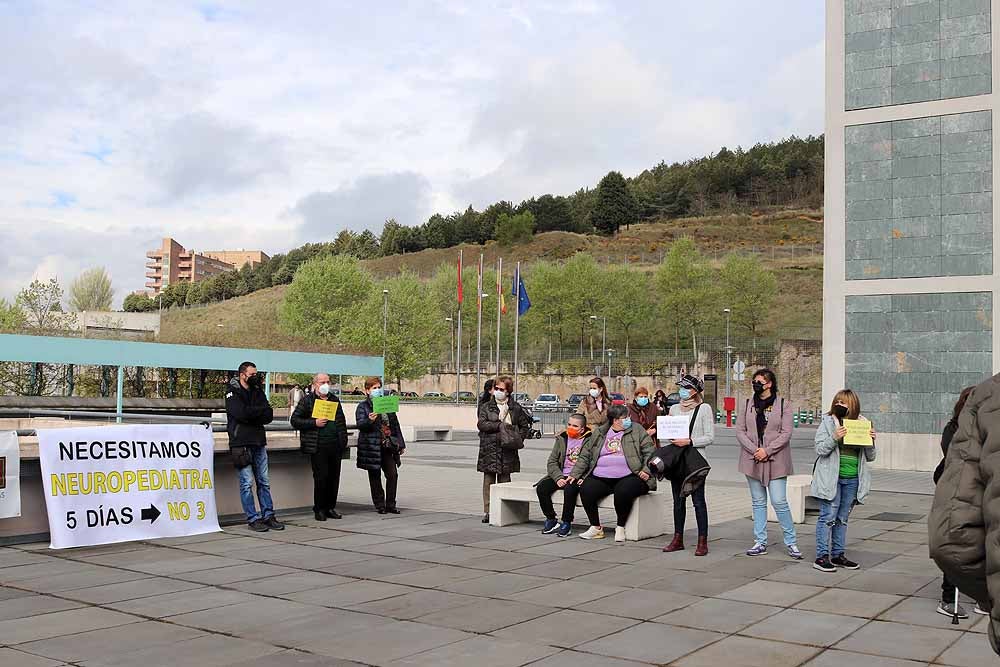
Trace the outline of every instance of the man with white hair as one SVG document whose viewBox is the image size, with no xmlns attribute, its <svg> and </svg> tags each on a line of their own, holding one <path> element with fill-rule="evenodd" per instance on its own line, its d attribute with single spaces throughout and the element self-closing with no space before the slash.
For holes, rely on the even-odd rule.
<svg viewBox="0 0 1000 667">
<path fill-rule="evenodd" d="M 329 518 L 338 519 L 343 517 L 335 510 L 339 489 L 342 458 L 347 446 L 347 432 L 344 411 L 337 401 L 327 373 L 317 373 L 313 379 L 311 392 L 301 399 L 291 416 L 291 426 L 299 432 L 301 450 L 310 455 L 314 482 L 314 516 L 317 521 L 325 521 Z M 313 417 L 317 401 L 331 402 L 335 407 L 335 417 L 331 419 Z"/>
</svg>

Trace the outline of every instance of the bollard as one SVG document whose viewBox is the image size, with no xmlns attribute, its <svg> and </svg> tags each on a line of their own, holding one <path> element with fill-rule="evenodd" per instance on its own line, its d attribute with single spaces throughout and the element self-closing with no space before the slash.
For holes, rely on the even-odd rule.
<svg viewBox="0 0 1000 667">
<path fill-rule="evenodd" d="M 793 425 L 796 429 L 799 425 L 799 415 L 800 414 L 796 413 L 793 418 Z"/>
<path fill-rule="evenodd" d="M 810 425 L 814 425 L 814 412 L 810 412 L 808 416 L 808 421 Z"/>
</svg>

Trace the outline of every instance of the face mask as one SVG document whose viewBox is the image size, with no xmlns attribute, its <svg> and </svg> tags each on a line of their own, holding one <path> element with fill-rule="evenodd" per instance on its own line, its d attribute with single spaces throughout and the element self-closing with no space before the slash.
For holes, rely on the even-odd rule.
<svg viewBox="0 0 1000 667">
<path fill-rule="evenodd" d="M 649 403 L 649 398 L 646 396 L 641 396 L 636 398 L 636 402 L 638 406 L 642 407 L 646 407 Z"/>
<path fill-rule="evenodd" d="M 567 436 L 572 439 L 577 439 L 581 437 L 583 433 L 583 428 L 577 426 L 569 425 L 566 430 Z"/>
<path fill-rule="evenodd" d="M 330 385 L 326 383 L 320 385 L 318 390 L 319 394 L 325 396 L 329 395 L 330 391 Z"/>
<path fill-rule="evenodd" d="M 595 399 L 599 397 L 601 393 L 599 389 L 593 388 L 589 390 L 589 395 Z"/>
<path fill-rule="evenodd" d="M 833 414 L 837 417 L 842 420 L 847 416 L 848 412 L 848 408 L 844 406 L 840 405 L 835 405 L 833 408 Z"/>
<path fill-rule="evenodd" d="M 623 419 L 622 421 L 622 425 L 623 429 L 630 429 L 633 424 L 632 419 L 627 417 L 628 418 Z"/>
<path fill-rule="evenodd" d="M 260 374 L 248 375 L 246 379 L 247 384 L 251 387 L 263 387 L 263 378 Z"/>
<path fill-rule="evenodd" d="M 498 401 L 502 401 L 506 400 L 507 396 L 506 392 L 502 390 L 494 390 L 493 394 L 494 398 Z"/>
<path fill-rule="evenodd" d="M 691 390 L 687 388 L 681 388 L 678 393 L 679 393 L 679 397 L 683 400 L 687 400 L 691 398 L 692 394 Z"/>
<path fill-rule="evenodd" d="M 373 388 L 370 392 L 370 396 L 373 397 L 379 397 L 383 396 L 383 391 L 381 387 L 375 387 L 377 388 Z"/>
<path fill-rule="evenodd" d="M 763 393 L 764 389 L 764 382 L 756 381 L 752 383 L 753 390 L 755 394 L 759 394 Z"/>
</svg>

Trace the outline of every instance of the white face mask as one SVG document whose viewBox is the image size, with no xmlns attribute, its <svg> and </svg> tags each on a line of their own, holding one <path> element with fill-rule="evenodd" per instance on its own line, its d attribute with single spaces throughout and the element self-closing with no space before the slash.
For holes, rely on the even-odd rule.
<svg viewBox="0 0 1000 667">
<path fill-rule="evenodd" d="M 330 385 L 324 382 L 318 389 L 319 394 L 323 396 L 329 395 L 330 391 Z"/>
<path fill-rule="evenodd" d="M 493 395 L 497 401 L 504 401 L 507 397 L 507 393 L 502 390 L 494 390 Z"/>
<path fill-rule="evenodd" d="M 589 391 L 590 396 L 594 398 L 598 398 L 601 394 L 600 390 L 595 388 L 591 388 Z"/>
</svg>

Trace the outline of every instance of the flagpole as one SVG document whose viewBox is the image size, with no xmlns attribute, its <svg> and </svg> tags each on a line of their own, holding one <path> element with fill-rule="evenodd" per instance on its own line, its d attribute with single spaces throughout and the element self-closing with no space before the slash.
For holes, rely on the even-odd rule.
<svg viewBox="0 0 1000 667">
<path fill-rule="evenodd" d="M 458 319 L 457 323 L 456 352 L 456 403 L 460 402 L 461 367 L 460 362 L 462 326 L 462 299 L 460 299 L 458 306 Z M 460 248 L 459 266 L 458 269 L 458 279 L 460 285 L 462 282 L 463 252 Z"/>
<path fill-rule="evenodd" d="M 477 332 L 476 355 L 476 386 L 474 391 L 478 394 L 482 385 L 481 378 L 481 343 L 482 321 L 483 257 L 481 253 L 479 260 L 477 283 Z"/>
<path fill-rule="evenodd" d="M 497 279 L 497 321 L 496 344 L 496 364 L 497 378 L 501 373 L 501 357 L 500 353 L 501 331 L 501 315 L 502 293 L 502 258 L 498 258 Z"/>
<path fill-rule="evenodd" d="M 519 323 L 521 306 L 520 301 L 520 262 L 517 262 L 514 280 L 515 304 L 515 326 L 514 349 L 514 382 L 515 388 L 517 387 L 518 371 L 518 355 L 519 333 Z"/>
</svg>

